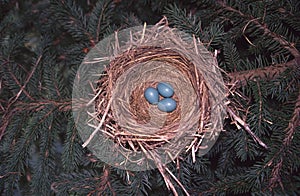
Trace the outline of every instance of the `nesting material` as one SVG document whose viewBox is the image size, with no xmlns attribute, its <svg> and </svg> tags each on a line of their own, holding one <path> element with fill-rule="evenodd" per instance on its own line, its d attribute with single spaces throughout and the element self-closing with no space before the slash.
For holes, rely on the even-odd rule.
<svg viewBox="0 0 300 196">
<path fill-rule="evenodd" d="M 195 162 L 196 155 L 201 156 L 208 152 L 217 139 L 222 128 L 222 124 L 225 112 L 224 106 L 225 92 L 225 87 L 215 59 L 199 40 L 176 29 L 168 27 L 165 17 L 161 22 L 153 26 L 135 27 L 118 32 L 98 43 L 95 48 L 91 50 L 80 67 L 74 82 L 73 95 L 74 100 L 88 100 L 86 104 L 87 107 L 73 113 L 80 135 L 84 142 L 83 147 L 87 147 L 104 162 L 123 169 L 138 171 L 156 168 L 161 169 L 168 163 L 175 160 L 179 155 L 191 152 L 192 157 Z M 161 112 L 156 105 L 152 105 L 144 98 L 144 90 L 149 87 L 156 87 L 159 82 L 169 83 L 174 89 L 175 93 L 172 98 L 178 103 L 175 110 L 171 112 Z"/>
<path fill-rule="evenodd" d="M 221 104 L 224 98 L 224 88 L 222 78 L 216 69 L 216 62 L 212 55 L 199 42 L 185 34 L 169 27 L 162 23 L 136 32 L 130 32 L 130 37 L 124 45 L 120 44 L 117 36 L 114 51 L 114 56 L 105 70 L 103 75 L 97 82 L 97 95 L 95 107 L 99 121 L 105 116 L 105 121 L 102 127 L 104 133 L 117 144 L 120 149 L 136 152 L 148 153 L 147 158 L 157 162 L 174 160 L 174 158 L 184 151 L 192 150 L 194 158 L 197 151 L 201 155 L 206 153 L 211 148 L 210 141 L 215 141 L 220 131 L 223 118 Z M 145 100 L 143 93 L 147 87 L 154 87 L 160 82 L 166 82 L 172 85 L 176 92 L 174 96 L 178 106 L 175 111 L 168 113 L 162 112 Z M 156 158 L 163 155 L 164 159 Z M 108 104 L 112 104 L 108 110 Z"/>
<path fill-rule="evenodd" d="M 193 161 L 197 160 L 195 155 L 201 156 L 207 153 L 216 141 L 223 126 L 223 119 L 225 115 L 225 86 L 214 57 L 203 45 L 200 41 L 190 35 L 168 26 L 165 18 L 154 26 L 135 27 L 117 32 L 98 43 L 87 55 L 77 72 L 73 86 L 73 99 L 72 107 L 73 115 L 78 132 L 84 142 L 83 147 L 88 147 L 91 152 L 100 159 L 110 165 L 123 169 L 135 171 L 142 171 L 157 168 L 162 175 L 168 188 L 176 195 L 177 193 L 171 178 L 188 194 L 178 179 L 171 173 L 166 164 L 177 159 L 179 155 L 192 157 Z M 152 105 L 144 98 L 144 90 L 149 87 L 156 87 L 159 82 L 169 83 L 174 89 L 175 94 L 171 97 L 178 103 L 176 109 L 171 112 L 161 112 L 156 105 Z"/>
<path fill-rule="evenodd" d="M 91 152 L 100 159 L 110 165 L 123 169 L 135 171 L 142 171 L 157 168 L 162 175 L 167 187 L 177 196 L 177 192 L 171 178 L 182 188 L 186 195 L 189 194 L 177 178 L 167 167 L 167 163 L 175 160 L 180 156 L 192 156 L 194 163 L 197 156 L 205 155 L 211 148 L 216 141 L 223 128 L 223 120 L 227 111 L 233 120 L 243 126 L 248 133 L 262 146 L 267 147 L 250 129 L 248 125 L 239 117 L 235 113 L 229 106 L 225 106 L 226 92 L 231 92 L 224 85 L 222 76 L 219 71 L 215 57 L 208 51 L 198 39 L 176 29 L 168 27 L 166 17 L 154 26 L 135 27 L 117 32 L 101 41 L 89 52 L 78 70 L 74 81 L 72 95 L 72 109 L 75 124 L 81 137 L 84 142 L 83 147 L 88 147 Z M 177 103 L 176 109 L 169 113 L 160 111 L 156 105 L 152 105 L 144 98 L 144 90 L 149 87 L 156 87 L 159 82 L 169 83 L 174 89 L 173 97 Z M 179 158 L 176 164 L 180 164 Z"/>
<path fill-rule="evenodd" d="M 173 149 L 182 150 L 180 138 L 184 135 L 199 133 L 195 129 L 201 120 L 200 111 L 205 111 L 204 121 L 204 126 L 209 118 L 209 101 L 207 88 L 204 83 L 201 89 L 193 90 L 196 85 L 195 74 L 187 72 L 189 66 L 193 66 L 188 60 L 183 58 L 178 53 L 168 49 L 149 47 L 141 47 L 125 52 L 125 56 L 121 55 L 112 62 L 107 72 L 108 74 L 99 81 L 99 84 L 103 84 L 106 80 L 110 85 L 99 85 L 103 92 L 99 97 L 98 101 L 112 99 L 112 107 L 106 120 L 114 127 L 114 131 L 107 129 L 106 131 L 111 132 L 118 140 L 123 147 L 128 147 L 135 151 L 141 150 L 141 144 L 146 149 L 153 149 L 159 146 L 168 145 L 174 139 L 178 142 L 176 148 L 169 149 L 171 154 Z M 159 81 L 164 81 L 170 83 L 174 88 L 176 93 L 174 97 L 178 104 L 176 110 L 170 113 L 161 112 L 146 101 L 143 94 L 144 90 L 150 86 L 155 87 Z M 96 104 L 100 116 L 104 116 L 105 104 Z M 197 98 L 201 97 L 205 101 L 201 106 Z M 202 75 L 198 75 L 200 81 L 201 79 Z M 128 145 L 129 140 L 133 145 Z"/>
</svg>

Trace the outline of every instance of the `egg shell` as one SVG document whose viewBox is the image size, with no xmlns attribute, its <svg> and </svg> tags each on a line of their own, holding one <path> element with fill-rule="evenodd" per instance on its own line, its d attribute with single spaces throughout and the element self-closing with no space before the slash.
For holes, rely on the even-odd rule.
<svg viewBox="0 0 300 196">
<path fill-rule="evenodd" d="M 148 87 L 144 92 L 144 96 L 147 101 L 151 104 L 157 104 L 159 101 L 159 94 L 157 90 L 158 89 L 156 89 L 152 87 Z"/>
<path fill-rule="evenodd" d="M 158 82 L 157 89 L 160 95 L 164 97 L 164 98 L 168 98 L 173 96 L 174 92 L 174 91 L 173 87 L 169 84 L 164 82 L 160 82 L 159 84 Z"/>
<path fill-rule="evenodd" d="M 160 111 L 167 112 L 171 112 L 175 110 L 177 106 L 177 105 L 176 101 L 172 98 L 165 98 L 161 100 L 158 103 L 158 108 Z"/>
</svg>

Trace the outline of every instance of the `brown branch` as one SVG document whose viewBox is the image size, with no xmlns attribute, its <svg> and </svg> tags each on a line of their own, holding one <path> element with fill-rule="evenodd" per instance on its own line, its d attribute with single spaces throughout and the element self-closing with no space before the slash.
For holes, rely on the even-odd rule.
<svg viewBox="0 0 300 196">
<path fill-rule="evenodd" d="M 281 157 L 279 161 L 276 165 L 272 170 L 272 176 L 270 180 L 269 185 L 270 190 L 271 190 L 277 186 L 277 182 L 279 184 L 282 190 L 284 190 L 284 188 L 280 175 L 281 169 L 283 165 L 283 158 Z"/>
<path fill-rule="evenodd" d="M 264 35 L 270 36 L 274 40 L 278 42 L 281 46 L 289 51 L 295 58 L 289 62 L 275 65 L 271 65 L 267 67 L 251 70 L 236 72 L 228 74 L 231 84 L 238 82 L 238 86 L 242 86 L 248 83 L 247 81 L 258 79 L 273 79 L 277 77 L 282 73 L 289 68 L 295 68 L 300 66 L 300 52 L 295 48 L 294 44 L 289 42 L 280 35 L 273 32 L 264 24 L 260 23 L 258 19 L 250 15 L 246 15 L 239 10 L 227 5 L 222 1 L 218 1 L 218 3 L 222 8 L 222 10 L 226 10 L 230 12 L 233 12 L 244 18 L 249 21 L 245 24 L 244 30 L 250 24 L 248 23 L 252 23 L 264 32 Z"/>
<path fill-rule="evenodd" d="M 283 141 L 282 147 L 281 148 L 279 152 L 275 154 L 273 158 L 267 163 L 267 166 L 271 166 L 275 158 L 281 155 L 280 159 L 274 167 L 272 171 L 272 178 L 270 179 L 269 188 L 272 189 L 277 186 L 278 182 L 281 187 L 283 190 L 283 187 L 280 175 L 281 175 L 281 171 L 283 164 L 284 156 L 286 155 L 288 147 L 290 146 L 297 128 L 298 127 L 300 126 L 300 115 L 299 117 L 300 111 L 300 90 L 299 93 L 295 104 L 295 108 L 292 117 L 289 122 L 288 127 L 284 130 L 286 131 L 286 135 Z M 299 88 L 300 89 L 300 85 Z"/>
<path fill-rule="evenodd" d="M 229 107 L 226 107 L 228 113 L 231 117 L 233 121 L 234 122 L 235 122 L 239 124 L 244 127 L 244 128 L 251 136 L 254 140 L 256 142 L 266 149 L 268 149 L 268 146 L 258 137 L 252 132 L 248 124 L 244 121 L 238 116 L 236 115 L 232 109 L 228 106 Z"/>
<path fill-rule="evenodd" d="M 184 191 L 185 195 L 189 196 L 190 195 L 182 184 L 170 170 L 166 167 L 165 168 L 165 169 L 169 174 L 175 181 L 182 189 Z"/>
<path fill-rule="evenodd" d="M 299 118 L 300 110 L 300 93 L 299 91 L 298 97 L 296 101 L 295 108 L 292 117 L 286 130 L 287 131 L 287 135 L 285 139 L 284 140 L 284 145 L 286 146 L 290 145 L 294 134 L 296 130 L 296 128 L 300 126 L 300 116 Z M 300 85 L 299 88 L 300 90 Z"/>
<path fill-rule="evenodd" d="M 11 71 L 10 69 L 9 72 L 12 78 L 15 82 L 20 88 L 21 90 L 22 86 L 20 82 L 17 78 Z M 31 100 L 34 100 L 30 95 L 25 89 L 23 89 L 23 93 Z"/>
<path fill-rule="evenodd" d="M 12 105 L 17 101 L 22 93 L 23 92 L 24 92 L 26 87 L 33 75 L 36 69 L 39 64 L 42 57 L 43 56 L 39 56 L 39 57 L 36 62 L 31 71 L 28 75 L 24 83 L 21 87 L 19 91 L 15 96 L 10 99 L 8 104 L 5 110 L 6 110 L 2 118 L 2 124 L 0 127 L 0 140 L 1 140 L 7 127 L 9 124 L 13 116 L 14 112 L 14 110 L 11 110 Z"/>
<path fill-rule="evenodd" d="M 24 90 L 27 85 L 32 77 L 42 57 L 43 56 L 39 56 L 39 57 L 36 62 L 32 70 L 28 76 L 27 77 L 23 85 L 20 89 L 16 96 L 14 98 L 10 103 L 9 106 L 13 104 L 19 97 Z"/>
<path fill-rule="evenodd" d="M 261 24 L 257 21 L 254 21 L 254 25 L 255 24 L 260 27 L 259 28 L 263 30 L 265 35 L 268 35 L 272 37 L 275 41 L 279 42 L 281 46 L 289 51 L 295 58 L 300 57 L 300 52 L 295 48 L 295 44 L 289 42 L 282 37 L 282 36 L 270 31 L 266 26 Z"/>
<path fill-rule="evenodd" d="M 267 26 L 262 24 L 257 20 L 250 16 L 247 16 L 241 12 L 227 5 L 223 2 L 218 2 L 225 10 L 230 11 L 236 13 L 242 17 L 248 19 L 249 21 L 247 24 L 251 22 L 257 27 L 263 31 L 264 35 L 270 36 L 274 40 L 278 42 L 281 46 L 289 51 L 294 57 L 294 59 L 286 63 L 279 64 L 253 70 L 244 71 L 232 73 L 228 74 L 231 84 L 245 85 L 248 81 L 258 79 L 264 79 L 269 80 L 277 78 L 281 74 L 285 71 L 290 68 L 295 69 L 299 69 L 300 65 L 300 52 L 295 48 L 294 44 L 289 42 L 279 35 L 271 31 Z M 296 127 L 300 127 L 300 120 L 299 116 L 300 110 L 300 91 L 297 99 L 292 117 L 286 130 L 286 135 L 283 141 L 280 151 L 276 153 L 272 159 L 265 165 L 269 167 L 272 165 L 276 157 L 280 157 L 279 158 L 272 170 L 272 176 L 269 182 L 269 187 L 271 190 L 279 184 L 283 190 L 284 189 L 283 184 L 281 178 L 281 171 L 283 166 L 284 156 L 286 156 L 287 150 L 290 145 L 291 145 L 293 137 L 296 131 Z"/>
<path fill-rule="evenodd" d="M 24 102 L 20 102 L 17 104 L 15 109 L 18 111 L 38 111 L 44 108 L 48 105 L 51 105 L 58 109 L 60 111 L 67 111 L 71 110 L 72 105 L 72 101 L 70 100 L 60 100 L 62 101 L 50 100 L 45 99 L 43 100 L 39 100 L 35 102 L 28 102 L 30 103 Z"/>
<path fill-rule="evenodd" d="M 282 36 L 275 33 L 270 30 L 267 26 L 262 24 L 257 20 L 251 16 L 246 15 L 240 11 L 231 7 L 227 5 L 222 1 L 219 1 L 218 4 L 224 9 L 228 11 L 233 12 L 238 14 L 242 17 L 247 19 L 256 25 L 259 29 L 263 30 L 264 34 L 269 36 L 273 38 L 276 41 L 284 48 L 288 50 L 295 58 L 300 57 L 300 52 L 295 48 L 295 44 L 293 44 L 284 39 Z"/>
<path fill-rule="evenodd" d="M 9 172 L 5 174 L 1 176 L 0 175 L 0 179 L 10 176 L 12 174 L 17 174 L 21 176 L 21 173 L 19 172 Z"/>
<path fill-rule="evenodd" d="M 101 28 L 101 24 L 102 26 L 101 21 L 103 20 L 104 22 L 105 18 L 104 19 L 106 9 L 108 9 L 109 5 L 109 3 L 105 3 L 105 4 L 102 9 L 101 12 L 100 16 L 98 18 L 97 28 L 96 35 L 96 42 L 99 42 L 100 40 L 99 36 Z"/>
<path fill-rule="evenodd" d="M 102 195 L 104 191 L 105 191 L 108 187 L 111 192 L 113 196 L 117 195 L 116 194 L 114 190 L 112 188 L 111 184 L 109 180 L 110 176 L 110 167 L 108 166 L 104 166 L 103 171 L 104 169 L 103 174 L 100 178 L 99 181 L 100 179 L 99 187 L 98 187 L 95 189 L 91 191 L 86 195 L 88 196 L 95 195 L 95 194 L 98 190 L 98 195 Z"/>
<path fill-rule="evenodd" d="M 4 133 L 12 119 L 14 115 L 15 115 L 19 112 L 28 111 L 38 111 L 44 108 L 48 105 L 52 105 L 60 111 L 67 111 L 71 110 L 72 106 L 72 101 L 67 100 L 65 101 L 45 100 L 37 100 L 39 101 L 32 102 L 26 103 L 28 102 L 18 102 L 13 109 L 8 109 L 7 107 L 6 111 L 3 116 L 2 119 L 0 127 L 0 142 L 2 138 L 4 134 Z"/>
<path fill-rule="evenodd" d="M 286 63 L 278 64 L 252 70 L 242 71 L 230 73 L 227 74 L 229 78 L 231 84 L 237 83 L 237 86 L 242 86 L 247 84 L 247 81 L 252 81 L 256 79 L 269 80 L 271 80 L 276 78 L 285 71 L 290 68 L 291 69 L 297 69 L 300 65 L 300 56 Z"/>
</svg>

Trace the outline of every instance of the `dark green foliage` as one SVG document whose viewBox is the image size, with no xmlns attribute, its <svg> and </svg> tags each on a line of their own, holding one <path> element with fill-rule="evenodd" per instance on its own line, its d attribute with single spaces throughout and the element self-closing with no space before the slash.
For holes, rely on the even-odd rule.
<svg viewBox="0 0 300 196">
<path fill-rule="evenodd" d="M 73 1 L 58 1 L 53 0 L 52 2 L 51 0 L 51 10 L 54 10 L 53 15 L 58 23 L 59 24 L 77 41 L 81 41 L 82 40 L 87 41 L 93 38 L 87 30 L 87 20 L 83 13 L 83 11 L 80 7 L 76 6 L 75 2 Z"/>
<path fill-rule="evenodd" d="M 94 38 L 96 42 L 100 41 L 100 40 L 102 36 L 105 32 L 100 32 L 107 29 L 112 22 L 111 18 L 112 16 L 113 11 L 111 2 L 109 1 L 98 1 L 93 10 L 90 16 L 88 23 L 88 29 Z"/>
<path fill-rule="evenodd" d="M 63 166 L 66 171 L 72 171 L 78 169 L 79 164 L 80 166 L 81 161 L 83 158 L 83 152 L 79 143 L 80 141 L 78 137 L 77 131 L 74 123 L 71 118 L 70 118 L 67 126 L 66 129 L 66 137 L 64 145 L 64 148 L 62 156 L 62 162 Z"/>
<path fill-rule="evenodd" d="M 200 39 L 207 48 L 216 54 L 226 84 L 232 88 L 232 94 L 228 93 L 228 97 L 237 113 L 248 124 L 251 129 L 269 148 L 265 150 L 246 132 L 244 126 L 236 126 L 235 121 L 229 118 L 225 120 L 224 129 L 210 152 L 202 157 L 197 157 L 194 164 L 191 154 L 182 154 L 175 162 L 166 165 L 191 195 L 300 195 L 299 169 L 300 165 L 300 138 L 299 113 L 295 105 L 299 107 L 300 75 L 299 63 L 300 37 L 300 3 L 296 0 L 257 1 L 245 0 L 234 0 L 216 1 L 212 0 L 190 1 L 171 0 L 157 1 L 126 1 L 94 0 L 84 1 L 56 0 L 44 1 L 32 0 L 28 1 L 2 0 L 0 4 L 0 165 L 0 195 L 7 195 L 98 195 L 170 195 L 163 178 L 158 170 L 139 172 L 126 171 L 111 167 L 100 161 L 84 148 L 73 121 L 71 109 L 72 85 L 77 69 L 88 51 L 106 36 L 116 30 L 144 23 L 154 24 L 161 19 L 163 15 L 167 17 L 170 26 L 175 27 Z M 185 195 L 180 186 L 172 179 L 174 185 L 179 195 Z"/>
<path fill-rule="evenodd" d="M 200 18 L 198 18 L 190 14 L 189 15 L 185 9 L 181 9 L 180 9 L 176 4 L 170 5 L 165 9 L 165 13 L 170 21 L 172 25 L 176 26 L 174 27 L 181 27 L 179 28 L 187 33 L 192 34 L 198 37 L 200 37 L 202 30 L 201 22 Z"/>
</svg>

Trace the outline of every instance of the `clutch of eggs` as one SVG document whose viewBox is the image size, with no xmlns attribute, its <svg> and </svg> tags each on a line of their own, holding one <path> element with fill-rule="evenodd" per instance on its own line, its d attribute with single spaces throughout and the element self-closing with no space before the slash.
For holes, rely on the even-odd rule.
<svg viewBox="0 0 300 196">
<path fill-rule="evenodd" d="M 155 105 L 157 104 L 158 105 L 158 109 L 164 112 L 171 112 L 175 110 L 177 106 L 177 105 L 176 101 L 172 98 L 171 98 L 174 94 L 174 90 L 172 86 L 169 84 L 164 82 L 160 82 L 159 84 L 158 82 L 157 88 L 149 87 L 145 90 L 144 95 L 145 99 L 151 104 Z M 160 95 L 165 98 L 161 99 L 163 100 L 159 100 L 159 96 Z"/>
</svg>

